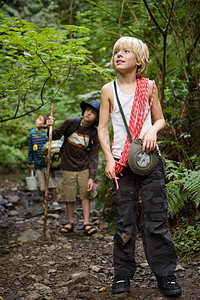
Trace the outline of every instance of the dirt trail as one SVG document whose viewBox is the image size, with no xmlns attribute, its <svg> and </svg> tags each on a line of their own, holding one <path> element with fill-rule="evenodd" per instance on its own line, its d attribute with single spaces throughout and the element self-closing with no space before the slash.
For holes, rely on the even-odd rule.
<svg viewBox="0 0 200 300">
<path fill-rule="evenodd" d="M 1 270 L 0 277 L 0 300 L 39 300 L 46 299 L 50 300 L 63 299 L 71 300 L 88 299 L 96 300 L 119 299 L 123 299 L 127 300 L 132 299 L 157 300 L 166 299 L 157 288 L 155 278 L 147 264 L 144 254 L 140 236 L 138 236 L 136 248 L 136 256 L 138 267 L 134 278 L 131 282 L 131 293 L 119 296 L 112 296 L 111 289 L 113 274 L 113 264 L 112 260 L 113 242 L 113 235 L 108 232 L 108 224 L 101 221 L 101 212 L 96 211 L 94 201 L 92 204 L 92 222 L 98 226 L 98 233 L 91 237 L 86 236 L 81 229 L 82 223 L 82 212 L 78 201 L 75 214 L 76 221 L 75 232 L 69 234 L 66 238 L 59 233 L 59 226 L 66 221 L 65 205 L 61 202 L 62 210 L 60 214 L 48 211 L 48 227 L 46 241 L 42 240 L 43 222 L 43 217 L 42 206 L 37 196 L 27 192 L 23 185 L 10 184 L 1 182 L 0 201 L 6 200 L 8 204 L 1 205 L 0 235 L 0 266 Z M 196 300 L 200 299 L 200 288 L 199 279 L 200 261 L 197 257 L 194 265 L 188 263 L 189 259 L 179 259 L 176 276 L 183 289 L 183 294 L 177 299 L 186 300 Z M 8 212 L 8 216 L 4 215 Z"/>
</svg>

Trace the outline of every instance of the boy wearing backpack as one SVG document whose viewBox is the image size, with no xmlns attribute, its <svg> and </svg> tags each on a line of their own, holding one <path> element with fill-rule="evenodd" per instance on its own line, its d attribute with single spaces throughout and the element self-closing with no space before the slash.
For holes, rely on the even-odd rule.
<svg viewBox="0 0 200 300">
<path fill-rule="evenodd" d="M 48 136 L 46 131 L 45 130 L 45 125 L 48 118 L 48 116 L 44 114 L 42 114 L 36 119 L 35 124 L 35 128 L 30 131 L 29 138 L 28 162 L 28 163 L 32 172 L 35 168 L 35 174 L 38 186 L 43 195 L 43 199 L 44 199 L 45 193 L 45 184 L 46 178 L 45 180 L 46 169 L 42 160 L 42 149 L 44 145 L 48 142 Z M 53 210 L 56 211 L 60 211 L 61 209 L 57 201 L 56 181 L 54 172 L 50 171 L 49 184 L 49 188 L 51 192 L 52 196 L 53 204 Z"/>
<path fill-rule="evenodd" d="M 64 142 L 61 151 L 61 167 L 63 176 L 62 183 L 62 199 L 66 202 L 66 206 L 68 219 L 68 223 L 61 227 L 60 232 L 67 235 L 69 232 L 73 232 L 74 228 L 74 205 L 76 198 L 77 187 L 79 188 L 79 192 L 82 203 L 84 222 L 83 226 L 84 230 L 87 235 L 92 235 L 98 231 L 90 222 L 90 200 L 96 196 L 96 191 L 94 187 L 94 179 L 97 173 L 98 161 L 99 141 L 98 141 L 96 125 L 98 125 L 98 117 L 100 105 L 98 101 L 93 100 L 88 103 L 83 100 L 80 105 L 82 110 L 82 118 L 69 118 L 55 130 L 53 130 L 53 139 L 60 139 L 64 134 Z M 55 120 L 54 118 L 49 117 L 46 125 L 53 125 Z"/>
</svg>

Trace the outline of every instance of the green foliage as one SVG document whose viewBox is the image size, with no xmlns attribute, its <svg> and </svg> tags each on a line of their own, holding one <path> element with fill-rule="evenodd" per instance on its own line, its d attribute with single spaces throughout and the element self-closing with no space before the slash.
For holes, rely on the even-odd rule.
<svg viewBox="0 0 200 300">
<path fill-rule="evenodd" d="M 172 217 L 177 213 L 183 209 L 188 201 L 194 201 L 197 208 L 200 203 L 200 170 L 190 170 L 186 168 L 184 164 L 177 162 L 166 160 L 167 166 L 167 178 L 169 181 L 167 184 L 168 200 L 170 213 Z"/>
<path fill-rule="evenodd" d="M 192 156 L 191 155 L 190 159 L 195 168 L 195 170 L 199 171 L 200 169 L 200 156 L 196 154 Z"/>
<path fill-rule="evenodd" d="M 182 183 L 183 185 L 183 193 L 186 193 L 190 199 L 194 201 L 197 208 L 199 206 L 200 202 L 200 170 L 198 171 L 193 171 L 189 170 L 187 176 L 183 177 Z"/>
<path fill-rule="evenodd" d="M 185 194 L 182 195 L 181 190 L 181 184 L 180 180 L 173 180 L 167 184 L 167 190 L 168 204 L 171 217 L 172 217 L 182 209 L 184 208 L 187 198 Z"/>
<path fill-rule="evenodd" d="M 183 220 L 182 218 L 183 224 L 177 228 L 176 232 L 173 234 L 173 238 L 177 251 L 183 255 L 187 255 L 193 252 L 194 253 L 199 251 L 200 249 L 200 218 L 196 216 L 195 224 L 193 225 L 189 225 L 187 224 L 187 220 L 183 218 Z"/>
<path fill-rule="evenodd" d="M 111 205 L 111 203 L 106 203 L 106 195 L 108 195 L 110 190 L 111 189 L 113 184 L 112 180 L 108 179 L 106 175 L 105 174 L 105 170 L 106 162 L 104 157 L 102 155 L 104 154 L 100 153 L 103 154 L 100 156 L 102 161 L 101 166 L 102 167 L 98 169 L 98 177 L 101 178 L 101 182 L 102 181 L 99 189 L 98 190 L 98 194 L 97 209 L 99 209 L 103 206 L 106 207 L 107 205 Z"/>
<path fill-rule="evenodd" d="M 45 0 L 39 0 L 35 1 L 29 0 L 24 1 L 22 0 L 8 0 L 6 1 L 0 1 L 0 11 L 3 12 L 6 17 L 13 17 L 22 19 L 26 19 L 26 21 L 31 22 L 35 24 L 40 27 L 50 26 L 55 25 L 56 21 L 58 6 L 57 1 Z"/>
<path fill-rule="evenodd" d="M 16 133 L 13 133 L 9 136 L 4 135 L 1 131 L 0 136 L 0 163 L 1 167 L 4 167 L 8 168 L 12 170 L 17 167 L 20 166 L 20 168 L 26 167 L 27 155 L 24 150 L 23 146 L 24 142 L 27 142 L 26 136 L 18 134 L 18 138 L 16 138 Z"/>
<path fill-rule="evenodd" d="M 100 151 L 100 156 L 101 166 L 98 170 L 98 176 L 97 180 L 99 177 L 100 185 L 98 191 L 98 196 L 96 206 L 97 209 L 102 209 L 102 214 L 101 212 L 102 219 L 110 224 L 109 229 L 110 232 L 114 232 L 114 228 L 116 227 L 116 222 L 114 209 L 113 204 L 113 198 L 112 191 L 113 181 L 109 179 L 108 178 L 105 174 L 105 170 L 106 162 L 104 157 L 102 151 Z"/>
<path fill-rule="evenodd" d="M 167 78 L 168 82 L 167 86 L 165 90 L 165 99 L 163 112 L 167 115 L 170 115 L 171 117 L 172 124 L 176 126 L 177 125 L 176 121 L 180 119 L 180 115 L 183 105 L 185 102 L 188 92 L 188 85 L 185 81 L 180 79 L 176 74 L 175 76 L 169 77 Z"/>
<path fill-rule="evenodd" d="M 72 76 L 78 69 L 88 73 L 93 72 L 92 68 L 85 63 L 87 51 L 83 45 L 88 39 L 82 36 L 88 31 L 84 28 L 73 25 L 66 25 L 63 30 L 52 28 L 46 28 L 40 29 L 32 23 L 28 23 L 22 20 L 13 18 L 5 18 L 1 15 L 0 24 L 0 42 L 2 46 L 0 49 L 0 58 L 2 71 L 0 76 L 1 84 L 0 92 L 2 109 L 0 116 L 1 122 L 13 118 L 17 118 L 40 108 L 49 101 L 55 99 L 60 90 L 70 76 Z"/>
</svg>

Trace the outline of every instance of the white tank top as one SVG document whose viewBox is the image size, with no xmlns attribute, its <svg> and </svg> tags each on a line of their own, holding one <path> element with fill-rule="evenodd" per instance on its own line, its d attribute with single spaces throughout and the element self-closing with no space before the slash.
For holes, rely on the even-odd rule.
<svg viewBox="0 0 200 300">
<path fill-rule="evenodd" d="M 117 101 L 114 88 L 114 80 L 112 83 L 113 88 L 114 102 L 113 110 L 111 114 L 112 126 L 113 126 L 114 134 L 114 143 L 112 147 L 112 153 L 114 157 L 119 159 L 124 148 L 124 146 L 127 136 L 127 132 L 120 112 Z M 129 125 L 130 116 L 134 98 L 134 94 L 130 95 L 123 94 L 120 90 L 117 83 L 116 83 L 117 87 L 117 91 L 120 102 L 128 125 Z M 151 110 L 150 110 L 144 123 L 140 134 L 139 138 L 142 138 L 146 131 L 152 126 L 151 117 Z M 145 108 L 145 116 L 147 112 L 149 107 L 149 102 L 147 102 L 147 104 Z"/>
</svg>

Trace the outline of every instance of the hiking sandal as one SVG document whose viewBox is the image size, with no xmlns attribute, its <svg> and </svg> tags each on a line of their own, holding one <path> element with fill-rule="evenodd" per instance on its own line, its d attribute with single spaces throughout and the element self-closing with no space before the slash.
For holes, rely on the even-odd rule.
<svg viewBox="0 0 200 300">
<path fill-rule="evenodd" d="M 92 225 L 89 223 L 90 224 L 86 224 L 83 226 L 84 232 L 87 234 L 85 235 L 91 236 L 97 232 L 97 231 L 96 227 Z M 86 230 L 86 227 L 90 227 L 88 228 Z"/>
<path fill-rule="evenodd" d="M 74 223 L 70 222 L 68 222 L 60 228 L 59 232 L 65 235 L 66 233 L 66 235 L 71 232 L 73 232 L 74 228 Z M 67 225 L 71 225 L 71 228 L 67 227 Z"/>
</svg>

